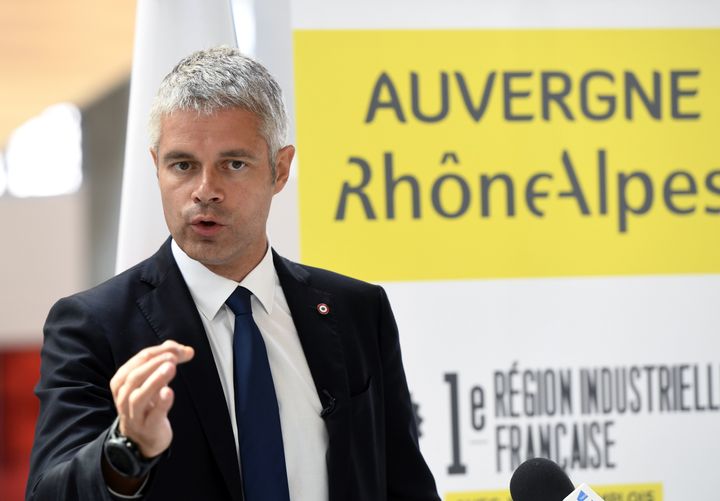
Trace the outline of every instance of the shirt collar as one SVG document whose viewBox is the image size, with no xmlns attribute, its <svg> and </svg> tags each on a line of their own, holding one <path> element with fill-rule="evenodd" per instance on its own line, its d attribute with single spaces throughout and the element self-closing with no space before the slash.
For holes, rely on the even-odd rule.
<svg viewBox="0 0 720 501">
<path fill-rule="evenodd" d="M 187 255 L 173 239 L 171 247 L 174 258 L 189 289 L 192 297 L 199 310 L 207 319 L 212 320 L 238 285 L 242 286 L 249 290 L 268 314 L 271 314 L 274 301 L 275 283 L 278 279 L 275 271 L 270 244 L 260 263 L 239 283 L 216 274 L 200 263 Z"/>
</svg>

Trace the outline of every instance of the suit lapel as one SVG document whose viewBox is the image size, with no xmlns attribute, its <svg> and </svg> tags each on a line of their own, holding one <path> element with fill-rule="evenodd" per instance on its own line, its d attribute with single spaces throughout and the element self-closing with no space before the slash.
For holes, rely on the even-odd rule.
<svg viewBox="0 0 720 501">
<path fill-rule="evenodd" d="M 314 288 L 308 282 L 308 272 L 297 265 L 282 258 L 273 252 L 274 264 L 296 328 L 311 373 L 323 408 L 323 414 L 329 438 L 327 461 L 330 500 L 339 500 L 346 499 L 345 489 L 348 484 L 350 444 L 350 419 L 349 388 L 343 350 L 332 296 L 329 292 Z M 330 311 L 323 315 L 317 307 L 324 304 Z"/>
<path fill-rule="evenodd" d="M 239 468 L 231 424 L 219 376 L 205 331 L 189 291 L 173 258 L 168 240 L 150 262 L 157 264 L 147 269 L 142 279 L 155 286 L 154 290 L 138 300 L 138 305 L 153 329 L 161 340 L 173 339 L 180 343 L 193 347 L 196 352 L 193 360 L 178 367 L 178 379 L 186 386 L 218 466 L 234 501 L 242 501 L 242 488 Z"/>
</svg>

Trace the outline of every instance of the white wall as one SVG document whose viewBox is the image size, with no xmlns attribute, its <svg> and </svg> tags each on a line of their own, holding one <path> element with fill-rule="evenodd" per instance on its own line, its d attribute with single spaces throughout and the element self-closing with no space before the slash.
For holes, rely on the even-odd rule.
<svg viewBox="0 0 720 501">
<path fill-rule="evenodd" d="M 86 283 L 87 240 L 87 228 L 85 214 L 85 194 L 81 192 L 74 195 L 44 198 L 17 199 L 8 196 L 0 197 L 0 220 L 2 224 L 2 242 L 0 246 L 0 346 L 17 346 L 38 344 L 41 340 L 41 329 L 50 307 L 58 299 L 84 287 Z"/>
</svg>

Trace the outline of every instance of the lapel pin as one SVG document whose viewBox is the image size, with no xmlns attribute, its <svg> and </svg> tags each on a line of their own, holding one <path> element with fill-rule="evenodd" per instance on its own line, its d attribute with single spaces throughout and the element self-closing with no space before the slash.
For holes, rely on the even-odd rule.
<svg viewBox="0 0 720 501">
<path fill-rule="evenodd" d="M 324 303 L 319 303 L 316 308 L 317 308 L 318 313 L 322 315 L 326 315 L 329 314 L 330 310 L 328 305 Z"/>
</svg>

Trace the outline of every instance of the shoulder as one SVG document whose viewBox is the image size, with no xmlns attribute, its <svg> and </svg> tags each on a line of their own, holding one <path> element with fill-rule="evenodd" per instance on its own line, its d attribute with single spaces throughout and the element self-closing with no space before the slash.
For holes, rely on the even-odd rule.
<svg viewBox="0 0 720 501">
<path fill-rule="evenodd" d="M 288 277 L 306 284 L 307 286 L 328 291 L 334 293 L 342 293 L 369 294 L 373 295 L 384 294 L 381 287 L 378 285 L 322 268 L 301 264 L 275 254 L 275 265 L 278 275 Z"/>
<path fill-rule="evenodd" d="M 296 263 L 275 254 L 275 265 L 282 288 L 289 302 L 304 302 L 306 297 L 325 298 L 354 318 L 356 323 L 361 324 L 370 319 L 391 317 L 391 307 L 384 289 L 378 285 L 322 268 Z"/>
</svg>

